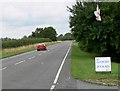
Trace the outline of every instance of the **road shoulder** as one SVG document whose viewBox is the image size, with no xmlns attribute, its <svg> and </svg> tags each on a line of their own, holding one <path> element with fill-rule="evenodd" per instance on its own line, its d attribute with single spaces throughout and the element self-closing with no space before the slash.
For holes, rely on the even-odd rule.
<svg viewBox="0 0 120 91">
<path fill-rule="evenodd" d="M 71 51 L 73 50 L 70 50 L 70 51 L 63 66 L 62 70 L 59 77 L 58 81 L 56 85 L 55 91 L 57 91 L 59 88 L 59 90 L 62 89 L 77 89 L 76 85 L 77 83 L 75 79 L 71 76 L 71 69 L 70 71 L 71 67 Z"/>
</svg>

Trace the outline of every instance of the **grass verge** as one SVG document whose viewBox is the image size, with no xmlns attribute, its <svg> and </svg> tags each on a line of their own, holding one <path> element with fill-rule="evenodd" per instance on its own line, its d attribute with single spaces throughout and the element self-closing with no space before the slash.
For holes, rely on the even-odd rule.
<svg viewBox="0 0 120 91">
<path fill-rule="evenodd" d="M 0 50 L 0 56 L 1 54 L 0 58 L 4 58 L 12 56 L 23 53 L 37 49 L 36 48 L 36 44 L 32 44 L 32 45 L 23 46 L 15 48 L 12 48 Z M 46 46 L 52 45 L 57 43 L 59 42 L 45 42 Z"/>
<path fill-rule="evenodd" d="M 79 49 L 78 44 L 73 42 L 72 49 L 72 64 L 71 73 L 74 78 L 78 79 L 92 83 L 94 83 L 104 85 L 118 85 L 118 82 L 120 82 L 118 78 L 118 64 L 120 67 L 120 64 L 116 63 L 113 63 L 112 61 L 112 72 L 110 73 L 96 73 L 95 70 L 95 60 L 94 62 L 95 57 L 94 54 L 91 54 L 83 51 Z"/>
</svg>

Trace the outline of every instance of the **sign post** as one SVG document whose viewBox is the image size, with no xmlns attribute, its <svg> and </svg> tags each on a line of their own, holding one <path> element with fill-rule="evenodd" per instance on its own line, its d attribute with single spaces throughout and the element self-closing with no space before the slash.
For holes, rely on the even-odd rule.
<svg viewBox="0 0 120 91">
<path fill-rule="evenodd" d="M 110 72 L 111 74 L 111 57 L 95 57 L 95 71 L 98 72 Z"/>
</svg>

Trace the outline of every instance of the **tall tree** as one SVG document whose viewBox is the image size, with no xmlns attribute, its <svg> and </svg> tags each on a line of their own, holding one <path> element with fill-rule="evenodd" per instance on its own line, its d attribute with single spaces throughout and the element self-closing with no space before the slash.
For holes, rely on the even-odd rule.
<svg viewBox="0 0 120 91">
<path fill-rule="evenodd" d="M 61 34 L 58 36 L 58 40 L 63 40 L 63 36 L 64 38 L 63 34 Z"/>
<path fill-rule="evenodd" d="M 43 33 L 40 34 L 43 34 L 44 38 L 49 38 L 53 41 L 56 41 L 57 39 L 56 35 L 57 37 L 57 33 L 53 27 L 47 27 L 46 29 L 45 27 Z"/>
<path fill-rule="evenodd" d="M 43 28 L 36 28 L 35 32 L 32 32 L 32 35 L 28 37 L 41 38 L 49 38 L 53 41 L 56 41 L 57 40 L 57 36 L 56 38 L 57 34 L 56 30 L 52 27 L 47 27 Z"/>
<path fill-rule="evenodd" d="M 72 40 L 73 38 L 72 39 L 72 34 L 70 33 L 66 33 L 64 36 L 64 40 Z"/>
<path fill-rule="evenodd" d="M 81 2 L 77 1 L 75 5 L 71 8 L 68 7 L 69 12 L 71 12 L 70 19 L 70 25 L 71 31 L 73 34 L 75 38 L 79 43 L 80 48 L 86 51 L 99 53 L 102 56 L 110 56 L 113 58 L 111 59 L 117 58 L 113 61 L 117 61 L 118 63 L 118 56 L 120 53 L 120 39 L 120 31 L 119 27 L 120 23 L 120 18 L 119 20 L 120 15 L 119 10 L 120 12 L 120 2 L 116 3 L 118 2 L 110 3 L 111 2 L 102 3 L 104 2 L 99 3 L 87 2 L 84 3 L 84 7 Z M 96 21 L 95 17 L 94 12 L 96 9 L 97 4 L 98 4 L 101 10 L 101 14 L 102 20 L 101 22 Z M 93 46 L 94 45 L 96 46 Z"/>
</svg>

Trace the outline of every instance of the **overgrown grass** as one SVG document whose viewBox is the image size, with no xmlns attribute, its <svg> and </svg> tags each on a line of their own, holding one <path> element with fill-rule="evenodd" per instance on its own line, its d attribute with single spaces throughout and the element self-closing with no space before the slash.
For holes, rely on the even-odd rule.
<svg viewBox="0 0 120 91">
<path fill-rule="evenodd" d="M 12 56 L 26 52 L 31 51 L 36 49 L 36 45 L 38 44 L 31 44 L 33 45 L 28 45 L 15 48 L 11 48 L 0 50 L 0 55 L 3 55 L 1 56 L 0 57 L 3 58 L 4 58 Z M 47 46 L 58 43 L 59 42 L 45 42 L 46 46 Z"/>
<path fill-rule="evenodd" d="M 87 81 L 96 82 L 102 82 L 110 84 L 112 83 L 117 85 L 119 80 L 118 79 L 118 64 L 120 67 L 120 64 L 116 63 L 113 63 L 112 61 L 112 72 L 110 73 L 96 73 L 95 70 L 95 60 L 94 62 L 95 57 L 94 54 L 91 54 L 83 51 L 79 49 L 78 45 L 77 43 L 73 43 L 72 48 L 72 66 L 71 73 L 73 77 L 78 79 Z"/>
</svg>

